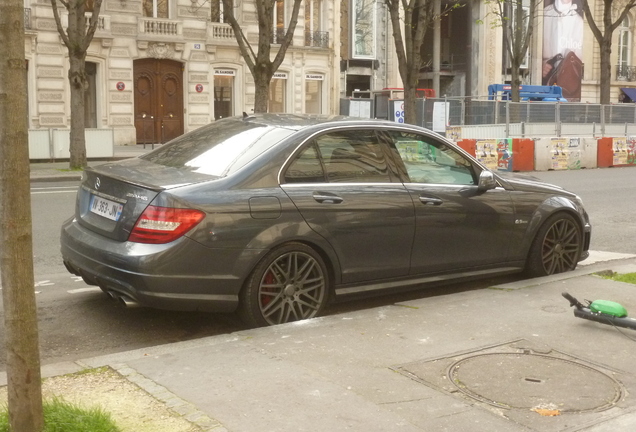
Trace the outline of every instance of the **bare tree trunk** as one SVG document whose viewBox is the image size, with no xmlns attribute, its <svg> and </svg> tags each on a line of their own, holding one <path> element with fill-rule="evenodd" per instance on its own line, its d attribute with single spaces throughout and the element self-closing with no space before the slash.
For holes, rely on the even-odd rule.
<svg viewBox="0 0 636 432">
<path fill-rule="evenodd" d="M 600 104 L 610 104 L 611 80 L 611 67 L 612 69 L 611 60 L 611 32 L 610 34 L 610 40 L 605 36 L 599 44 L 601 57 L 600 68 Z"/>
<path fill-rule="evenodd" d="M 87 26 L 86 6 L 89 2 L 85 0 L 69 0 L 61 2 L 68 12 L 68 27 L 64 28 L 58 9 L 57 0 L 50 0 L 58 32 L 69 53 L 69 78 L 71 98 L 70 159 L 69 165 L 70 169 L 81 169 L 87 166 L 85 139 L 85 127 L 84 94 L 88 86 L 85 68 L 85 61 L 87 50 L 92 40 L 98 24 L 102 0 L 91 0 L 92 12 Z"/>
<path fill-rule="evenodd" d="M 398 64 L 398 69 L 403 82 L 404 90 L 404 123 L 417 124 L 416 101 L 417 96 L 416 91 L 418 85 L 420 69 L 423 65 L 421 53 L 421 49 L 427 30 L 433 19 L 440 19 L 433 16 L 434 0 L 384 0 L 386 4 L 390 17 Z"/>
<path fill-rule="evenodd" d="M 404 89 L 404 122 L 408 124 L 417 124 L 416 106 L 418 79 L 417 80 L 417 74 L 412 73 L 415 71 L 410 71 L 407 74 L 408 79 L 403 81 Z"/>
<path fill-rule="evenodd" d="M 7 358 L 8 403 L 10 429 L 17 432 L 27 431 L 40 432 L 43 427 L 42 396 L 36 307 L 34 288 L 29 170 L 27 111 L 27 93 L 24 46 L 24 16 L 22 0 L 0 0 L 0 88 L 0 179 L 0 264 L 4 313 L 5 338 Z"/>
<path fill-rule="evenodd" d="M 267 67 L 258 67 L 257 63 L 253 75 L 255 83 L 255 96 L 254 113 L 264 113 L 268 112 L 269 94 L 269 90 L 272 74 L 269 72 Z"/>
<path fill-rule="evenodd" d="M 513 59 L 511 67 L 511 100 L 514 102 L 520 102 L 520 92 L 519 88 L 521 84 L 521 81 L 519 73 L 519 69 L 520 67 L 518 63 Z"/>
<path fill-rule="evenodd" d="M 517 58 L 513 57 L 511 67 L 511 102 L 520 102 L 520 92 L 519 88 L 521 85 L 521 81 L 519 72 L 520 68 L 519 62 Z M 509 107 L 511 108 L 509 114 L 510 116 L 509 121 L 514 122 L 520 122 L 520 112 L 521 106 L 518 104 L 510 104 Z"/>
<path fill-rule="evenodd" d="M 87 166 L 87 161 L 85 139 L 85 92 L 88 84 L 85 72 L 85 63 L 84 56 L 71 53 L 69 60 L 70 66 L 68 74 L 70 86 L 71 100 L 71 110 L 70 147 L 70 169 L 80 169 Z"/>
</svg>

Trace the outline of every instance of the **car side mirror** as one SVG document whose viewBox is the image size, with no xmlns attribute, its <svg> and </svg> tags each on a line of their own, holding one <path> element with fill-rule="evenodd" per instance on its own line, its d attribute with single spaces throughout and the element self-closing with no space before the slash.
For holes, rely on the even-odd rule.
<svg viewBox="0 0 636 432">
<path fill-rule="evenodd" d="M 478 189 L 481 193 L 482 192 L 496 188 L 497 185 L 494 174 L 488 170 L 484 170 L 479 174 Z"/>
</svg>

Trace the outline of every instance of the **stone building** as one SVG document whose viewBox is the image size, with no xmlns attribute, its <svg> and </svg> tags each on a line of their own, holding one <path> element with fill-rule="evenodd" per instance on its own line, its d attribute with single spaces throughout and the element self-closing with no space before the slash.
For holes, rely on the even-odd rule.
<svg viewBox="0 0 636 432">
<path fill-rule="evenodd" d="M 97 30 L 86 59 L 90 83 L 86 96 L 86 128 L 114 128 L 114 144 L 163 142 L 219 118 L 252 111 L 254 102 L 254 84 L 250 71 L 245 65 L 230 25 L 223 22 L 222 3 L 218 0 L 179 0 L 104 0 Z M 329 113 L 337 111 L 339 66 L 335 52 L 339 42 L 339 4 L 329 0 L 303 1 L 293 43 L 273 80 L 270 93 L 270 111 L 300 113 Z M 69 128 L 68 53 L 57 32 L 50 0 L 25 0 L 26 44 L 29 92 L 29 128 Z M 245 27 L 247 39 L 253 42 L 257 39 L 258 31 L 254 1 L 236 1 L 235 14 Z M 275 12 L 276 30 L 272 36 L 273 48 L 291 13 L 291 1 L 278 0 Z M 65 10 L 61 8 L 62 20 L 66 19 Z"/>
<path fill-rule="evenodd" d="M 252 111 L 254 102 L 254 81 L 239 51 L 232 28 L 223 21 L 222 0 L 104 0 L 97 30 L 86 60 L 91 85 L 86 95 L 86 128 L 113 129 L 115 144 L 163 142 L 219 118 Z M 384 0 L 303 0 L 293 43 L 273 79 L 270 91 L 270 112 L 338 114 L 340 98 L 351 97 L 354 91 L 401 87 L 389 15 Z M 438 96 L 476 97 L 487 95 L 488 84 L 503 83 L 510 79 L 502 28 L 493 24 L 492 3 L 481 0 L 463 0 L 461 6 L 444 15 L 427 33 L 424 54 L 427 61 L 421 72 L 420 87 L 434 89 Z M 57 32 L 50 0 L 25 0 L 26 54 L 28 68 L 29 128 L 34 129 L 63 129 L 69 127 L 68 53 Z M 599 48 L 581 12 L 579 0 L 544 0 L 545 6 L 573 2 L 583 23 L 581 38 L 580 101 L 598 103 L 600 79 L 610 79 L 612 87 L 612 100 L 618 102 L 623 90 L 636 82 L 636 69 L 633 65 L 633 34 L 636 15 L 631 13 L 614 33 L 612 77 L 601 77 Z M 535 32 L 522 73 L 524 84 L 542 84 L 545 12 L 534 15 Z M 248 40 L 255 42 L 258 32 L 254 0 L 235 1 L 235 13 L 246 32 Z M 278 31 L 284 30 L 291 10 L 292 0 L 277 0 L 274 18 L 277 30 L 271 37 L 275 49 Z M 603 2 L 596 0 L 592 6 L 600 22 Z M 442 10 L 451 0 L 439 0 L 437 10 Z"/>
</svg>

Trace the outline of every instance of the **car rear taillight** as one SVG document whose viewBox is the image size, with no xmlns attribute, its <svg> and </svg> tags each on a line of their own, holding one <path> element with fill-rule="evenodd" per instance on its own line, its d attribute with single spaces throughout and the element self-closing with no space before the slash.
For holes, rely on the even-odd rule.
<svg viewBox="0 0 636 432">
<path fill-rule="evenodd" d="M 147 207 L 137 221 L 128 239 L 132 242 L 158 244 L 167 243 L 175 240 L 183 235 L 201 221 L 206 214 L 202 211 L 191 209 L 159 207 L 151 205 Z"/>
</svg>

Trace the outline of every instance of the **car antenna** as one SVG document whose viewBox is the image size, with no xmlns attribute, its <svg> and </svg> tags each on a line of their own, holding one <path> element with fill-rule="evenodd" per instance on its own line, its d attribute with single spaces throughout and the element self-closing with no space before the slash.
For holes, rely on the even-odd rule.
<svg viewBox="0 0 636 432">
<path fill-rule="evenodd" d="M 242 113 L 243 117 L 244 122 L 245 121 L 250 119 L 254 119 L 256 117 L 252 116 L 249 115 L 245 112 Z"/>
</svg>

